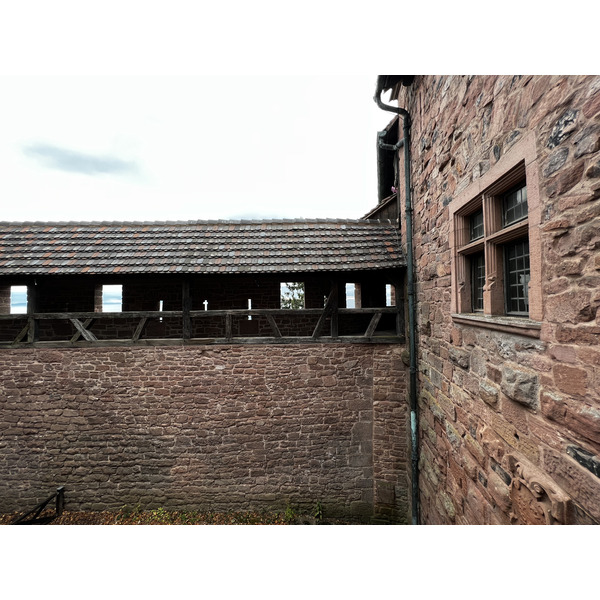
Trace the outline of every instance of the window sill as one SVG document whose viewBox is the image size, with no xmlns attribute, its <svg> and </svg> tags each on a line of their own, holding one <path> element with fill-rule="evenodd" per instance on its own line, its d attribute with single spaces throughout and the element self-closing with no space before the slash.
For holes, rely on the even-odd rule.
<svg viewBox="0 0 600 600">
<path fill-rule="evenodd" d="M 466 314 L 452 314 L 452 318 L 454 322 L 472 326 L 485 328 L 528 337 L 536 338 L 540 338 L 541 323 L 527 318 L 500 316 L 494 316 L 479 314 L 470 313 Z"/>
</svg>

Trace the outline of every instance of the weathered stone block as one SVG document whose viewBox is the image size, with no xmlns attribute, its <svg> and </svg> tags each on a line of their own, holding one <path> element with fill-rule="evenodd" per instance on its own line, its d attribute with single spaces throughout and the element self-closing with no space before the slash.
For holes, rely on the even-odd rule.
<svg viewBox="0 0 600 600">
<path fill-rule="evenodd" d="M 548 177 L 557 171 L 566 163 L 569 152 L 568 148 L 564 147 L 560 148 L 551 154 L 543 170 L 544 177 Z"/>
<path fill-rule="evenodd" d="M 576 127 L 576 123 L 578 111 L 569 107 L 561 116 L 555 124 L 548 139 L 546 144 L 548 148 L 555 148 L 572 134 Z"/>
<path fill-rule="evenodd" d="M 470 352 L 451 346 L 448 351 L 449 357 L 451 361 L 460 367 L 464 369 L 468 369 L 470 361 Z"/>
<path fill-rule="evenodd" d="M 480 396 L 485 403 L 495 408 L 498 404 L 499 392 L 498 388 L 490 384 L 485 380 L 480 382 L 479 388 L 479 392 Z"/>
<path fill-rule="evenodd" d="M 464 439 L 466 447 L 470 453 L 482 467 L 485 465 L 486 456 L 482 448 L 478 442 L 470 435 L 466 435 Z"/>
<path fill-rule="evenodd" d="M 590 154 L 596 152 L 600 149 L 600 127 L 596 125 L 587 127 L 574 136 L 573 141 L 575 148 L 575 158 L 586 154 Z"/>
<path fill-rule="evenodd" d="M 567 446 L 567 454 L 575 459 L 579 464 L 583 466 L 596 476 L 600 478 L 600 458 L 589 451 L 578 446 L 572 446 Z"/>
<path fill-rule="evenodd" d="M 536 408 L 538 403 L 538 390 L 539 386 L 538 375 L 505 365 L 502 370 L 502 376 L 501 391 L 510 399 L 531 408 Z"/>
</svg>

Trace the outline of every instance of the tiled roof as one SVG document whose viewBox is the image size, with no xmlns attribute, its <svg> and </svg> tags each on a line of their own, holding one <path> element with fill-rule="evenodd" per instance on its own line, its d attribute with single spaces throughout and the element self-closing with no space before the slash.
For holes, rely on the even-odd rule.
<svg viewBox="0 0 600 600">
<path fill-rule="evenodd" d="M 214 273 L 264 273 L 306 271 L 339 271 L 395 268 L 406 264 L 401 248 L 398 231 L 388 222 L 360 220 L 327 220 L 138 222 L 26 222 L 22 223 L 0 222 L 0 275 L 183 273 L 207 274 Z"/>
</svg>

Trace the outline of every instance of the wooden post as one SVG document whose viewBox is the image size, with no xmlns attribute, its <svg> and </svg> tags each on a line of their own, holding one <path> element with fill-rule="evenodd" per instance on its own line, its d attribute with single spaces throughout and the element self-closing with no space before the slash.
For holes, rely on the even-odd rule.
<svg viewBox="0 0 600 600">
<path fill-rule="evenodd" d="M 339 335 L 338 318 L 339 296 L 339 286 L 337 281 L 332 280 L 331 285 L 332 302 L 331 306 L 330 327 L 330 334 L 332 338 L 337 338 Z"/>
<path fill-rule="evenodd" d="M 226 339 L 230 340 L 233 336 L 232 331 L 232 314 L 228 312 L 227 312 L 225 316 L 225 335 Z"/>
<path fill-rule="evenodd" d="M 33 284 L 27 286 L 27 311 L 29 315 L 28 323 L 29 321 L 28 338 L 28 343 L 33 343 L 39 340 L 39 323 L 32 315 L 38 311 L 38 293 L 36 285 L 34 281 Z"/>
<path fill-rule="evenodd" d="M 397 311 L 395 315 L 395 319 L 396 335 L 401 338 L 405 338 L 405 301 L 402 282 L 400 278 L 394 278 L 390 278 L 390 282 L 393 287 L 394 293 L 395 304 Z"/>
<path fill-rule="evenodd" d="M 332 315 L 331 335 L 335 328 L 336 332 L 336 338 L 337 336 L 337 318 L 338 296 L 337 282 L 332 282 L 331 289 L 324 308 L 321 314 L 313 332 L 312 337 L 314 339 L 318 338 L 328 316 Z M 333 324 L 334 319 L 335 321 L 335 327 Z M 335 320 L 333 317 L 335 311 Z"/>
<path fill-rule="evenodd" d="M 182 333 L 183 339 L 190 339 L 192 334 L 192 326 L 190 313 L 192 305 L 191 289 L 189 280 L 185 280 L 182 285 L 182 309 L 183 313 L 182 318 Z"/>
</svg>

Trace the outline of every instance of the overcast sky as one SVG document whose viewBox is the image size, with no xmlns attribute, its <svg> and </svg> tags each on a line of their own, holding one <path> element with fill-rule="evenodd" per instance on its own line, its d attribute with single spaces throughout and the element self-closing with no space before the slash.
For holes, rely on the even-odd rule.
<svg viewBox="0 0 600 600">
<path fill-rule="evenodd" d="M 595 10 L 588 2 L 577 25 L 577 44 L 570 44 L 561 30 L 560 43 L 547 44 L 548 32 L 556 26 L 557 14 L 526 7 L 518 0 L 507 0 L 492 21 L 476 2 L 408 4 L 392 0 L 374 0 L 370 4 L 315 0 L 290 5 L 274 0 L 236 1 L 213 3 L 172 0 L 168 4 L 125 0 L 104 0 L 100 7 L 75 0 L 5 2 L 0 21 L 0 220 L 162 220 L 319 217 L 360 217 L 376 205 L 376 134 L 393 116 L 379 109 L 372 99 L 378 73 L 464 73 L 593 72 L 582 60 L 595 58 L 596 25 Z M 520 23 L 527 23 L 528 52 L 519 45 L 489 43 L 493 31 L 512 31 L 517 7 Z M 487 22 L 485 27 L 471 26 L 478 15 Z M 569 3 L 574 14 L 579 0 Z M 544 66 L 535 63 L 544 55 Z"/>
<path fill-rule="evenodd" d="M 235 76 L 115 77 L 1 77 L 0 146 L 0 195 L 4 200 L 2 220 L 161 220 L 318 217 L 360 217 L 377 203 L 375 137 L 394 115 L 379 109 L 373 100 L 377 73 L 368 74 L 343 74 L 282 76 L 248 75 Z"/>
</svg>

